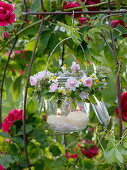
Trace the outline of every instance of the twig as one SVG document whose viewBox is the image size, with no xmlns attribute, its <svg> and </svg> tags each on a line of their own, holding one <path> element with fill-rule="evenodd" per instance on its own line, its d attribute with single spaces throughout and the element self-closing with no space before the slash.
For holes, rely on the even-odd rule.
<svg viewBox="0 0 127 170">
<path fill-rule="evenodd" d="M 120 139 L 122 138 L 123 132 L 122 117 L 122 113 L 121 102 L 121 96 L 120 98 L 121 93 L 121 89 L 120 76 L 119 77 L 121 66 L 120 64 L 117 56 L 115 43 L 114 36 L 112 31 L 110 31 L 110 34 L 112 42 L 113 54 L 115 62 L 117 66 L 116 77 L 116 84 L 117 90 L 116 88 L 117 92 L 118 105 L 119 119 L 119 126 L 120 130 L 119 133 Z M 109 27 L 112 29 L 111 23 L 110 16 L 108 17 Z M 110 10 L 110 0 L 108 0 L 108 10 Z"/>
<path fill-rule="evenodd" d="M 30 170 L 31 170 L 31 169 L 28 156 L 27 147 L 27 143 L 26 128 L 26 119 L 25 121 L 26 115 L 26 107 L 27 97 L 29 82 L 30 75 L 32 68 L 33 62 L 34 60 L 37 47 L 40 37 L 40 34 L 41 36 L 44 21 L 44 17 L 42 16 L 41 22 L 38 32 L 36 39 L 36 40 L 32 54 L 30 62 L 28 69 L 26 84 L 24 97 L 23 104 L 23 118 L 22 116 L 23 124 L 23 133 L 24 145 L 24 149 L 26 157 L 27 162 L 29 169 Z M 42 5 L 43 4 L 43 0 L 41 0 Z"/>
</svg>

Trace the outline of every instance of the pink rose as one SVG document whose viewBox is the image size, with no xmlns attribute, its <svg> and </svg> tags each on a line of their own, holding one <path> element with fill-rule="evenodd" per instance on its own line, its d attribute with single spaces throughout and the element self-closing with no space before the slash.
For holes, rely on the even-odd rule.
<svg viewBox="0 0 127 170">
<path fill-rule="evenodd" d="M 9 24 L 13 24 L 11 23 L 15 22 L 15 14 L 13 12 L 14 10 L 12 5 L 7 4 L 4 2 L 0 1 L 0 26 L 7 26 Z"/>
</svg>

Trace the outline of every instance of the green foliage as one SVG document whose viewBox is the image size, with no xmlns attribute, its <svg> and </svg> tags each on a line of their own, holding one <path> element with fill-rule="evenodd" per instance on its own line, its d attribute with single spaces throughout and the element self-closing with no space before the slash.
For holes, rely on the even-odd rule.
<svg viewBox="0 0 127 170">
<path fill-rule="evenodd" d="M 106 131 L 100 126 L 94 113 L 91 109 L 88 127 L 81 132 L 65 134 L 66 138 L 66 150 L 65 150 L 61 134 L 54 134 L 47 125 L 45 111 L 38 101 L 33 89 L 29 86 L 28 90 L 26 112 L 26 142 L 31 166 L 31 169 L 40 170 L 104 170 L 124 170 L 127 163 L 127 143 L 126 130 L 127 122 L 123 123 L 125 133 L 121 140 L 119 138 L 119 119 L 113 114 L 116 107 L 116 76 L 117 68 L 112 51 L 110 50 L 109 45 L 112 49 L 112 44 L 110 35 L 110 31 L 113 32 L 118 59 L 121 64 L 120 76 L 122 92 L 127 90 L 127 75 L 126 71 L 127 55 L 126 48 L 127 40 L 126 36 L 127 32 L 127 28 L 119 24 L 115 28 L 111 29 L 107 24 L 106 19 L 102 25 L 102 20 L 107 14 L 97 14 L 93 15 L 83 15 L 88 19 L 84 24 L 80 24 L 77 18 L 74 18 L 74 22 L 72 25 L 72 16 L 66 15 L 54 15 L 44 16 L 43 28 L 35 54 L 35 58 L 33 64 L 31 74 L 32 75 L 46 68 L 48 58 L 56 46 L 62 41 L 63 41 L 56 49 L 51 57 L 48 67 L 51 72 L 58 72 L 59 60 L 63 54 L 64 63 L 70 67 L 72 62 L 74 60 L 80 63 L 82 69 L 91 74 L 94 73 L 93 62 L 99 74 L 108 72 L 108 77 L 107 86 L 102 93 L 96 88 L 92 90 L 89 96 L 89 101 L 95 104 L 96 102 L 93 93 L 94 93 L 98 100 L 104 99 L 111 119 Z M 24 21 L 22 15 L 21 15 L 24 10 L 24 6 L 21 0 L 9 1 L 4 0 L 2 1 L 10 4 L 12 3 L 15 8 L 16 22 L 5 27 L 0 26 L 0 85 L 6 61 L 8 57 L 6 53 L 10 51 L 16 34 L 18 36 L 18 40 L 11 56 L 6 74 L 3 91 L 3 107 L 2 105 L 3 120 L 12 109 L 23 109 L 23 99 L 26 82 L 27 73 L 33 49 L 34 49 L 37 34 L 41 21 L 39 16 L 27 16 L 27 21 Z M 24 151 L 23 131 L 22 120 L 18 121 L 15 121 L 11 127 L 9 133 L 0 131 L 0 164 L 6 169 L 19 170 L 28 168 Z M 93 140 L 99 148 L 99 154 L 91 160 L 82 154 L 74 151 L 75 146 L 81 139 L 86 139 Z M 44 0 L 44 7 L 46 12 L 59 11 L 63 11 L 64 0 Z M 30 0 L 26 2 L 31 12 L 41 12 L 42 10 L 40 0 Z M 126 1 L 115 0 L 110 6 L 114 8 L 113 10 L 121 9 L 127 5 Z M 122 16 L 112 16 L 110 20 L 124 20 L 127 26 L 127 13 Z M 81 99 L 78 94 L 72 92 L 71 96 L 76 99 L 72 103 L 74 109 L 76 106 L 76 100 L 80 101 Z M 78 158 L 66 158 L 66 151 L 74 154 L 78 154 Z M 85 3 L 79 0 L 75 0 L 81 5 L 83 10 L 87 11 Z M 9 38 L 7 39 L 3 38 L 3 32 L 9 32 Z M 100 11 L 107 8 L 107 4 L 99 5 Z M 25 53 L 16 54 L 15 51 L 26 49 Z M 42 91 L 41 94 L 46 95 L 47 98 L 51 98 L 51 95 Z M 24 27 L 19 32 L 22 23 L 24 23 Z M 23 74 L 20 76 L 20 70 L 23 70 Z M 73 2 L 73 0 L 67 0 L 67 2 Z M 56 100 L 56 95 L 53 99 Z M 61 105 L 61 100 L 58 104 Z M 80 44 L 83 48 L 82 51 Z"/>
</svg>

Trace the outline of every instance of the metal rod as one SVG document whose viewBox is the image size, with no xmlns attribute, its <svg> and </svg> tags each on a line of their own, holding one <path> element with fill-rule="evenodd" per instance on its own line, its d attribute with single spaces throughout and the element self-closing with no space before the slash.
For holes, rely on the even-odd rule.
<svg viewBox="0 0 127 170">
<path fill-rule="evenodd" d="M 116 11 L 106 10 L 104 11 L 75 11 L 75 14 L 107 14 L 111 13 L 110 14 L 118 13 L 122 14 L 120 13 L 127 13 L 127 10 L 118 10 Z M 68 14 L 72 15 L 73 14 L 73 10 L 72 12 L 24 12 L 21 14 L 26 15 L 52 15 L 56 14 L 61 15 Z"/>
<path fill-rule="evenodd" d="M 113 33 L 114 32 L 110 31 L 110 34 L 112 42 L 113 54 L 115 62 L 117 66 L 116 79 L 116 86 L 117 90 L 116 88 L 118 102 L 118 106 L 119 118 L 119 126 L 120 130 L 119 133 L 120 139 L 121 139 L 123 135 L 123 131 L 122 118 L 122 114 L 121 101 L 121 97 L 120 99 L 121 93 L 121 86 L 120 77 L 119 73 L 120 75 L 121 64 L 119 62 L 117 55 L 115 42 Z M 110 16 L 108 17 L 109 27 L 112 29 L 111 23 Z M 110 0 L 108 0 L 108 9 L 110 12 Z"/>
<path fill-rule="evenodd" d="M 31 170 L 29 159 L 27 149 L 27 143 L 26 128 L 26 119 L 25 121 L 26 115 L 26 107 L 27 97 L 29 82 L 30 75 L 32 68 L 33 63 L 35 58 L 35 55 L 37 47 L 40 37 L 40 34 L 41 36 L 44 21 L 44 17 L 42 16 L 41 24 L 40 25 L 36 39 L 36 40 L 32 54 L 30 62 L 28 69 L 26 84 L 24 97 L 23 104 L 23 119 L 22 117 L 23 123 L 23 133 L 24 145 L 24 149 L 26 157 L 27 162 L 29 169 L 30 170 Z M 41 0 L 41 4 L 42 2 L 44 0 Z"/>
</svg>

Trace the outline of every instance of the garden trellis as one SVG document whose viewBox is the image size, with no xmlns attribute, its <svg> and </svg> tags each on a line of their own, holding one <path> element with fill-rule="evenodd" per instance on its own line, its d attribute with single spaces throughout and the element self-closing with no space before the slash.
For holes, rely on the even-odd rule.
<svg viewBox="0 0 127 170">
<path fill-rule="evenodd" d="M 29 169 L 31 169 L 30 166 L 28 154 L 27 149 L 27 143 L 26 141 L 27 137 L 26 133 L 25 120 L 27 96 L 29 81 L 30 75 L 35 57 L 35 55 L 37 47 L 41 33 L 42 33 L 44 20 L 45 19 L 45 15 L 59 15 L 72 14 L 70 15 L 77 14 L 107 14 L 107 16 L 105 16 L 103 20 L 107 19 L 109 24 L 110 29 L 112 29 L 110 19 L 111 16 L 118 15 L 125 15 L 123 14 L 127 13 L 127 10 L 111 11 L 110 8 L 110 0 L 108 0 L 108 9 L 105 11 L 86 11 L 78 12 L 80 11 L 72 12 L 45 12 L 43 2 L 43 0 L 39 0 L 41 1 L 42 12 L 27 12 L 27 2 L 26 0 L 22 1 L 24 2 L 25 12 L 22 13 L 24 17 L 23 19 L 24 21 L 26 20 L 28 15 L 41 15 L 42 17 L 43 18 L 39 21 L 40 25 L 37 36 L 36 35 L 36 40 L 30 61 L 30 63 L 28 69 L 27 79 L 26 84 L 24 97 L 23 106 L 23 127 L 24 145 L 24 150 L 26 155 L 26 159 L 28 164 Z M 113 54 L 117 69 L 116 72 L 116 76 L 117 92 L 118 104 L 118 108 L 120 115 L 119 114 L 120 120 L 119 118 L 120 136 L 121 139 L 123 134 L 122 121 L 122 115 L 120 95 L 121 87 L 120 82 L 120 78 L 119 74 L 120 74 L 121 65 L 119 62 L 117 55 L 114 38 L 113 33 L 114 32 L 110 31 L 110 35 L 112 43 L 112 46 L 110 46 L 106 40 L 105 38 L 105 41 L 106 43 Z M 6 75 L 6 73 L 11 55 L 13 51 L 18 40 L 18 33 L 13 40 L 14 40 L 10 53 L 6 62 L 5 69 L 4 69 L 2 81 L 0 91 L 0 125 L 2 121 L 2 97 L 4 82 Z M 24 23 L 23 23 L 20 28 L 19 32 L 22 32 L 24 25 Z"/>
</svg>

